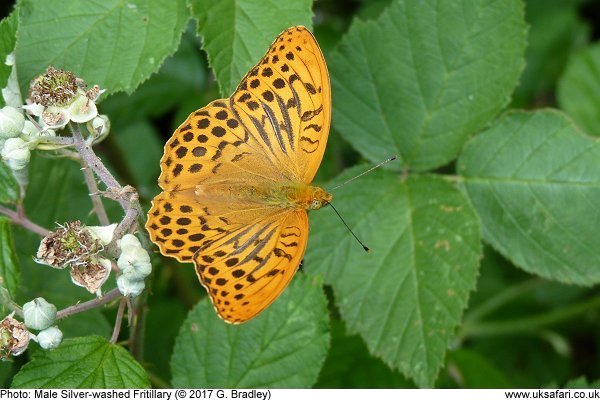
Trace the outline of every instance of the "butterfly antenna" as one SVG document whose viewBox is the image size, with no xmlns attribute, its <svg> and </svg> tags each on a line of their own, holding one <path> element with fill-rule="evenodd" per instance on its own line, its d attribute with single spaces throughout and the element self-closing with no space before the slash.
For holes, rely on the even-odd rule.
<svg viewBox="0 0 600 400">
<path fill-rule="evenodd" d="M 345 226 L 350 232 L 367 253 L 370 253 L 370 248 L 365 245 L 356 235 L 348 225 L 337 210 L 333 205 L 332 203 L 328 202 L 326 204 L 331 206 L 331 207 L 340 219 Z"/>
<path fill-rule="evenodd" d="M 361 177 L 366 174 L 386 164 L 397 159 L 397 155 L 395 155 L 378 164 L 365 171 L 354 177 L 332 188 L 331 190 L 334 190 L 356 179 Z"/>
</svg>

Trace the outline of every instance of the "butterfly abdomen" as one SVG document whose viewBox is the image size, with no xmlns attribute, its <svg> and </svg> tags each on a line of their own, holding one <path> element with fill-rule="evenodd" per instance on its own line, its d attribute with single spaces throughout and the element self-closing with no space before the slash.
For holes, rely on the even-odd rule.
<svg viewBox="0 0 600 400">
<path fill-rule="evenodd" d="M 320 208 L 332 199 L 332 195 L 321 188 L 300 183 L 289 182 L 284 184 L 264 185 L 259 186 L 251 185 L 198 185 L 195 191 L 199 201 L 202 202 L 202 198 L 207 197 L 214 201 L 218 201 L 228 203 L 249 203 L 262 204 L 278 208 L 289 208 L 298 209 L 315 210 Z"/>
</svg>

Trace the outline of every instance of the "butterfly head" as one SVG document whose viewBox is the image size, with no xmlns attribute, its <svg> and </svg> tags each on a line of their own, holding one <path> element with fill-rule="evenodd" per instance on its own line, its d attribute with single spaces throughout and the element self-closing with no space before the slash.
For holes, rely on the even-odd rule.
<svg viewBox="0 0 600 400">
<path fill-rule="evenodd" d="M 330 202 L 333 196 L 329 193 L 323 189 L 319 187 L 313 187 L 309 187 L 310 191 L 310 195 L 308 203 L 306 205 L 306 209 L 311 210 L 315 210 L 319 209 Z"/>
</svg>

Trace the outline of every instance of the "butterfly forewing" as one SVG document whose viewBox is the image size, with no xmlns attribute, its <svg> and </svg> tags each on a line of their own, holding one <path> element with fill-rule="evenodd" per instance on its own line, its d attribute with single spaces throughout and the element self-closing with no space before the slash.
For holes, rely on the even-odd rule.
<svg viewBox="0 0 600 400">
<path fill-rule="evenodd" d="M 262 143 L 268 156 L 284 166 L 284 171 L 297 180 L 307 183 L 311 182 L 320 164 L 327 143 L 331 113 L 330 84 L 325 62 L 322 54 L 312 34 L 303 27 L 294 27 L 285 31 L 277 38 L 261 61 L 244 77 L 231 99 L 240 121 L 252 131 L 258 141 Z"/>
<path fill-rule="evenodd" d="M 161 160 L 161 173 L 158 184 L 167 191 L 195 190 L 197 185 L 201 183 L 207 184 L 227 181 L 236 183 L 272 181 L 280 181 L 285 178 L 278 167 L 266 156 L 262 143 L 257 141 L 243 126 L 228 107 L 226 100 L 218 100 L 191 114 L 177 130 L 165 145 L 165 152 Z"/>
<path fill-rule="evenodd" d="M 184 262 L 194 262 L 201 282 L 207 289 L 219 315 L 228 322 L 239 323 L 254 317 L 274 301 L 290 282 L 303 257 L 308 236 L 307 211 L 272 195 L 272 191 L 287 185 L 310 184 L 322 159 L 328 136 L 331 109 L 330 86 L 324 58 L 312 34 L 303 27 L 295 27 L 282 32 L 261 60 L 244 78 L 231 98 L 217 100 L 191 114 L 167 142 L 161 162 L 160 186 L 164 191 L 154 198 L 146 227 L 163 254 Z"/>
</svg>

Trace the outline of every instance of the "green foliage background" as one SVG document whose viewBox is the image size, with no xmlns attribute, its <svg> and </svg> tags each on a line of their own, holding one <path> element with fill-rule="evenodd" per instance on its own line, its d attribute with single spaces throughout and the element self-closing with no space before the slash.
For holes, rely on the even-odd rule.
<svg viewBox="0 0 600 400">
<path fill-rule="evenodd" d="M 316 181 L 329 189 L 395 153 L 400 160 L 334 191 L 334 203 L 351 227 L 373 250 L 366 255 L 329 208 L 310 215 L 311 235 L 303 269 L 286 291 L 264 314 L 242 326 L 227 326 L 216 316 L 192 269 L 156 255 L 144 324 L 145 347 L 131 356 L 125 347 L 108 343 L 115 307 L 80 314 L 60 323 L 66 339 L 56 351 L 43 351 L 32 344 L 26 355 L 0 366 L 0 378 L 6 387 L 329 387 L 358 388 L 411 387 L 491 388 L 498 387 L 587 387 L 600 377 L 599 330 L 600 282 L 600 144 L 600 50 L 593 34 L 600 24 L 600 5 L 590 0 L 421 0 L 264 0 L 112 0 L 91 3 L 74 0 L 21 0 L 0 24 L 0 60 L 14 49 L 21 90 L 51 63 L 109 90 L 99 109 L 112 119 L 112 132 L 96 149 L 121 182 L 137 188 L 145 207 L 158 191 L 156 181 L 163 144 L 187 114 L 216 98 L 229 95 L 245 72 L 261 57 L 273 39 L 288 26 L 304 25 L 313 29 L 328 62 L 333 89 L 333 119 L 328 148 Z M 0 281 L 21 304 L 39 295 L 61 308 L 91 298 L 80 288 L 74 287 L 66 274 L 36 265 L 32 259 L 40 239 L 0 218 Z M 97 225 L 78 164 L 35 155 L 30 166 L 30 181 L 25 204 L 29 217 L 46 228 L 75 218 Z M 8 170 L 0 166 L 0 202 L 10 204 L 19 196 Z M 106 201 L 113 220 L 120 220 L 120 208 Z M 3 88 L 11 70 L 0 65 L 0 84 Z"/>
</svg>

